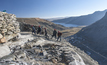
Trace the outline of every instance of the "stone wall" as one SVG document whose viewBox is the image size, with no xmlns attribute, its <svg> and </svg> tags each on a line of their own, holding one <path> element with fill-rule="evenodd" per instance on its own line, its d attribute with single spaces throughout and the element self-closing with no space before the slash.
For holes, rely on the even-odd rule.
<svg viewBox="0 0 107 65">
<path fill-rule="evenodd" d="M 17 36 L 20 31 L 19 26 L 19 24 L 16 20 L 16 16 L 13 14 L 9 14 L 5 12 L 0 12 L 0 43 L 3 43 Z"/>
</svg>

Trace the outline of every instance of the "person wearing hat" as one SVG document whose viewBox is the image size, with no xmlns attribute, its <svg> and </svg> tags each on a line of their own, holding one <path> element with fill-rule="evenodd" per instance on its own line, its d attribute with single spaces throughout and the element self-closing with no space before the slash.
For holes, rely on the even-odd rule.
<svg viewBox="0 0 107 65">
<path fill-rule="evenodd" d="M 61 37 L 62 33 L 59 31 L 58 32 L 58 36 L 57 41 L 58 41 L 59 37 L 61 42 Z"/>
<path fill-rule="evenodd" d="M 56 39 L 56 35 L 57 33 L 56 29 L 54 29 L 53 34 L 51 40 L 55 35 L 55 39 Z"/>
<path fill-rule="evenodd" d="M 40 24 L 37 31 L 37 34 L 41 32 Z"/>
</svg>

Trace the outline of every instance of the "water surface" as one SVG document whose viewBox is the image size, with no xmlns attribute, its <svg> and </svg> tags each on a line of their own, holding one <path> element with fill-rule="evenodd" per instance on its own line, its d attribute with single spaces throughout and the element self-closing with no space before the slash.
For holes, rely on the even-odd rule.
<svg viewBox="0 0 107 65">
<path fill-rule="evenodd" d="M 59 23 L 54 22 L 55 24 L 59 24 L 64 26 L 67 27 L 78 27 L 80 25 L 71 24 Z"/>
</svg>

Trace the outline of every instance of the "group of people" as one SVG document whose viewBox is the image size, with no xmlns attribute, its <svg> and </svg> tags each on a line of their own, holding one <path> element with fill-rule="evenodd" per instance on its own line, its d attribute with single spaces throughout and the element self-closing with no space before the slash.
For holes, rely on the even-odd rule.
<svg viewBox="0 0 107 65">
<path fill-rule="evenodd" d="M 45 34 L 45 37 L 49 39 L 49 36 L 47 34 L 47 29 L 45 28 L 41 28 L 39 25 L 36 32 L 36 30 L 34 26 L 32 24 L 32 34 L 37 34 L 35 33 L 40 34 Z M 59 31 L 58 30 L 58 34 L 56 30 L 57 29 L 54 29 L 53 34 L 51 38 L 51 40 L 54 36 L 56 40 L 56 34 L 58 36 L 57 41 L 60 39 L 61 42 L 61 37 L 62 33 Z"/>
<path fill-rule="evenodd" d="M 54 36 L 56 40 L 56 34 L 58 36 L 57 41 L 58 41 L 59 37 L 61 42 L 61 37 L 62 33 L 59 31 L 58 30 L 58 34 L 55 28 L 53 32 L 53 34 L 51 40 Z"/>
<path fill-rule="evenodd" d="M 37 31 L 36 30 L 34 26 L 32 24 L 31 28 L 32 26 L 32 34 L 37 34 L 35 33 L 40 34 L 41 33 L 41 29 L 39 25 Z"/>
</svg>

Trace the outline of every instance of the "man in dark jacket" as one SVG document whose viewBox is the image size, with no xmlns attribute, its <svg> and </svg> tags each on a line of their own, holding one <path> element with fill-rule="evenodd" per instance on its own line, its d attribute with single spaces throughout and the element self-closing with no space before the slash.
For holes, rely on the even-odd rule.
<svg viewBox="0 0 107 65">
<path fill-rule="evenodd" d="M 32 35 L 34 33 L 35 35 L 36 31 L 36 30 L 34 26 L 32 24 L 31 28 L 32 26 Z"/>
<path fill-rule="evenodd" d="M 37 32 L 37 34 L 41 32 L 41 29 L 39 25 Z"/>
<path fill-rule="evenodd" d="M 45 36 L 47 39 L 47 32 L 46 28 L 44 28 L 45 30 Z"/>
<path fill-rule="evenodd" d="M 53 34 L 51 40 L 55 35 L 55 39 L 56 39 L 56 35 L 57 33 L 56 29 L 54 29 Z"/>
<path fill-rule="evenodd" d="M 61 37 L 62 33 L 59 31 L 58 32 L 58 36 L 57 41 L 58 41 L 59 37 L 61 42 Z"/>
</svg>

